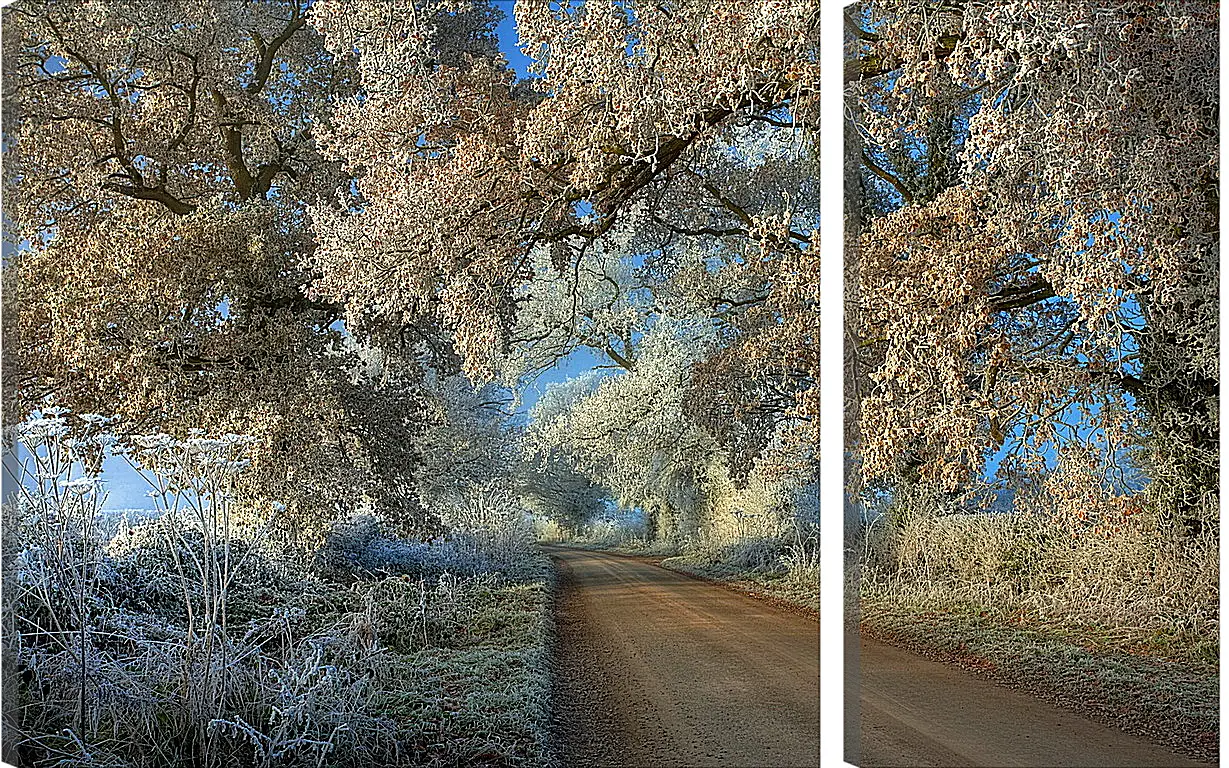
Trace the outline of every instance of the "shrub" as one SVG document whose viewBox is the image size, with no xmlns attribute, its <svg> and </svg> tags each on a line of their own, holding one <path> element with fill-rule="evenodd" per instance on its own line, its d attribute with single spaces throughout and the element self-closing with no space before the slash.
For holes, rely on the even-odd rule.
<svg viewBox="0 0 1229 768">
<path fill-rule="evenodd" d="M 316 570 L 324 577 L 336 579 L 375 578 L 404 575 L 423 577 L 439 575 L 446 572 L 472 574 L 482 572 L 489 564 L 478 551 L 442 537 L 423 542 L 406 541 L 389 536 L 384 530 L 379 520 L 370 515 L 359 515 L 334 525 L 314 558 Z"/>
</svg>

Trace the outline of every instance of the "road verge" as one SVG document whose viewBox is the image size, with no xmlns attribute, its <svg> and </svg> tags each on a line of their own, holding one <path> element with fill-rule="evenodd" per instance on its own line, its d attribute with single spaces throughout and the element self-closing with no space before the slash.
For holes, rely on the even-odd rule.
<svg viewBox="0 0 1229 768">
<path fill-rule="evenodd" d="M 1083 635 L 1028 623 L 1012 626 L 984 611 L 954 609 L 941 611 L 862 599 L 861 604 L 861 627 L 864 635 L 968 670 L 1003 685 L 1015 688 L 1189 756 L 1215 764 L 1218 759 L 1218 666 L 1193 660 L 1127 652 L 1090 634 Z"/>
</svg>

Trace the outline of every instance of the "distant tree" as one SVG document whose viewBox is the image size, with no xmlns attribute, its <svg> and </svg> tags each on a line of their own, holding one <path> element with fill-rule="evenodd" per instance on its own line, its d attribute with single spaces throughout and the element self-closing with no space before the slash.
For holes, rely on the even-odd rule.
<svg viewBox="0 0 1229 768">
<path fill-rule="evenodd" d="M 952 490 L 978 476 L 989 456 L 1007 444 L 1011 453 L 1004 468 L 1040 467 L 1047 451 L 1085 447 L 1107 483 L 1126 449 L 1143 444 L 1156 501 L 1193 531 L 1217 520 L 1218 110 L 1217 6 L 1209 2 L 1107 3 L 954 3 L 925 0 L 866 1 L 846 15 L 850 51 L 845 78 L 857 101 L 855 135 L 861 145 L 852 307 L 858 458 L 865 478 L 928 482 Z"/>
<path fill-rule="evenodd" d="M 558 454 L 567 458 L 569 465 L 609 491 L 624 507 L 645 509 L 649 515 L 648 526 L 662 537 L 676 531 L 693 534 L 698 527 L 703 482 L 708 465 L 718 450 L 711 436 L 683 413 L 683 399 L 688 387 L 690 367 L 711 343 L 712 330 L 701 318 L 687 321 L 661 316 L 643 341 L 637 366 L 630 372 L 597 380 L 589 386 L 564 387 L 546 397 L 533 409 L 525 443 L 529 454 L 544 457 Z"/>
<path fill-rule="evenodd" d="M 517 488 L 521 501 L 532 513 L 555 523 L 567 532 L 578 534 L 608 513 L 609 492 L 597 484 L 589 477 L 576 469 L 562 450 L 554 449 L 528 456 L 520 475 Z"/>
<path fill-rule="evenodd" d="M 637 362 L 637 340 L 656 309 L 651 282 L 631 263 L 635 247 L 635 223 L 625 220 L 609 233 L 588 246 L 563 268 L 557 268 L 550 247 L 536 247 L 530 254 L 531 279 L 517 288 L 513 298 L 517 306 L 506 353 L 497 359 L 497 374 L 509 387 L 532 379 L 579 349 L 589 349 L 611 369 L 632 370 Z"/>
</svg>

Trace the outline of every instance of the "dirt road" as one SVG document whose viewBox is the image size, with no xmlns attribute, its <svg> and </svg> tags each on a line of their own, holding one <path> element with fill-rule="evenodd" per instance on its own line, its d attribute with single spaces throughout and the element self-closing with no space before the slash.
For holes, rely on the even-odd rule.
<svg viewBox="0 0 1229 768">
<path fill-rule="evenodd" d="M 564 766 L 691 766 L 790 767 L 819 766 L 819 634 L 817 621 L 641 560 L 602 553 L 546 547 L 559 570 L 561 592 L 557 609 L 559 670 L 553 695 L 556 713 L 555 734 Z"/>
<path fill-rule="evenodd" d="M 863 766 L 1081 766 L 1177 768 L 1202 765 L 1130 735 L 1022 693 L 991 683 L 964 671 L 878 642 L 863 638 L 860 648 L 861 755 L 857 763 Z"/>
</svg>

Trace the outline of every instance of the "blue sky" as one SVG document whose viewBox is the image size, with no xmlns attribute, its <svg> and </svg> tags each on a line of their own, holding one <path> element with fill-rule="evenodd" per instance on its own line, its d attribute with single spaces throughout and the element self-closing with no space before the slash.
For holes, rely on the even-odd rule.
<svg viewBox="0 0 1229 768">
<path fill-rule="evenodd" d="M 513 70 L 522 78 L 528 75 L 527 67 L 533 62 L 519 50 L 513 14 L 513 0 L 499 0 L 494 4 L 504 11 L 504 18 L 497 27 L 500 49 L 504 54 Z"/>
<path fill-rule="evenodd" d="M 516 412 L 527 415 L 550 385 L 570 379 L 585 373 L 599 365 L 610 365 L 610 360 L 587 348 L 580 348 L 561 360 L 552 368 L 544 372 L 534 380 L 526 384 L 522 391 L 522 403 Z"/>
<path fill-rule="evenodd" d="M 561 382 L 587 372 L 596 366 L 610 363 L 607 359 L 586 348 L 581 348 L 562 360 L 554 367 L 546 371 L 525 386 L 522 392 L 522 402 L 517 412 L 526 416 L 551 384 Z M 532 60 L 520 52 L 513 13 L 514 0 L 497 0 L 496 4 L 504 13 L 504 17 L 497 27 L 500 51 L 504 54 L 513 70 L 522 78 L 527 77 Z"/>
</svg>

